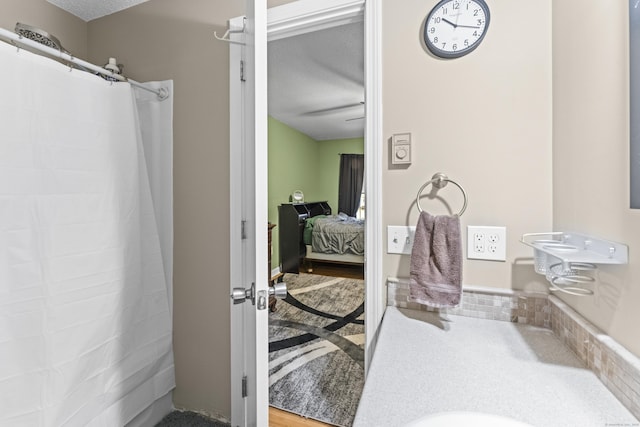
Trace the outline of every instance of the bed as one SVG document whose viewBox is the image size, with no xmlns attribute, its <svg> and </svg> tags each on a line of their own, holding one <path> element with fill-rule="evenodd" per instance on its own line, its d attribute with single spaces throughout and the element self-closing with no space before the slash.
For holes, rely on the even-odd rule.
<svg viewBox="0 0 640 427">
<path fill-rule="evenodd" d="M 364 264 L 364 221 L 340 213 L 339 215 L 318 215 L 306 219 L 303 236 L 303 240 L 306 248 L 305 261 L 310 262 L 315 261 L 350 264 Z"/>
</svg>

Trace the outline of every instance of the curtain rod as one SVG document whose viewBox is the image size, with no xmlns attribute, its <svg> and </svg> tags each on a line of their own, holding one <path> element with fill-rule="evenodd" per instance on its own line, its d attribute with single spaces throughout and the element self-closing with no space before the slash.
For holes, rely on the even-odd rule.
<svg viewBox="0 0 640 427">
<path fill-rule="evenodd" d="M 81 59 L 76 58 L 69 54 L 53 48 L 44 45 L 2 28 L 0 28 L 0 37 L 10 40 L 12 44 L 19 43 L 45 53 L 52 56 L 57 57 L 95 72 L 115 79 L 122 82 L 127 82 L 136 87 L 156 94 L 161 101 L 169 97 L 169 93 L 166 88 L 154 89 L 148 87 L 140 83 L 88 62 Z M 19 48 L 20 46 L 15 46 Z"/>
</svg>

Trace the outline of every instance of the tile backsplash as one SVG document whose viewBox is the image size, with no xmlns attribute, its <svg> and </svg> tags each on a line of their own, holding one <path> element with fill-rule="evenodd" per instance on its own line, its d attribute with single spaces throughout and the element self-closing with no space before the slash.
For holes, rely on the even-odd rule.
<svg viewBox="0 0 640 427">
<path fill-rule="evenodd" d="M 456 308 L 440 309 L 440 311 L 455 315 L 530 324 L 550 328 L 551 316 L 551 310 L 546 293 L 530 293 L 479 287 L 465 287 L 460 306 Z M 409 301 L 409 279 L 389 279 L 387 283 L 387 305 L 417 310 L 434 311 L 439 310 Z"/>
<path fill-rule="evenodd" d="M 612 393 L 629 409 L 636 418 L 640 419 L 640 359 L 631 353 L 610 337 L 596 327 L 557 297 L 550 295 L 549 299 L 551 306 L 551 328 L 556 336 L 576 354 L 588 368 L 592 370 Z"/>
<path fill-rule="evenodd" d="M 460 306 L 456 308 L 436 309 L 409 301 L 409 279 L 389 278 L 387 282 L 387 304 L 396 307 L 428 311 L 438 311 L 448 314 L 534 325 L 551 329 L 561 342 L 570 348 L 589 369 L 593 371 L 608 389 L 640 420 L 640 359 L 631 353 L 591 323 L 554 295 L 492 288 L 465 286 Z"/>
</svg>

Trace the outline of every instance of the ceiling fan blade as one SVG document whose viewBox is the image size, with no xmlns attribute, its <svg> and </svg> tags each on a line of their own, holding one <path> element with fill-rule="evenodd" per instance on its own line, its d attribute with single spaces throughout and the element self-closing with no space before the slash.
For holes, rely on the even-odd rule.
<svg viewBox="0 0 640 427">
<path fill-rule="evenodd" d="M 358 103 L 350 104 L 333 107 L 308 112 L 303 114 L 308 115 L 320 115 L 331 114 L 333 113 L 351 109 L 363 107 L 365 102 L 360 102 Z"/>
</svg>

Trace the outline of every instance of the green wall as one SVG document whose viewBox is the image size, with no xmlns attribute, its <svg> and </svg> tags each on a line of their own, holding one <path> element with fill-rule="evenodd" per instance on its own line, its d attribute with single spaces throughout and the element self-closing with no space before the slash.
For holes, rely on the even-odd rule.
<svg viewBox="0 0 640 427">
<path fill-rule="evenodd" d="M 290 195 L 296 190 L 302 190 L 307 201 L 316 200 L 318 181 L 316 174 L 317 141 L 275 119 L 269 117 L 268 122 L 268 205 L 268 222 L 278 225 L 278 206 L 283 203 L 288 203 Z M 272 269 L 279 265 L 279 251 L 278 226 L 273 229 L 272 248 Z"/>
<path fill-rule="evenodd" d="M 268 123 L 268 166 L 269 170 L 268 195 L 268 222 L 278 225 L 278 206 L 283 203 L 289 203 L 289 198 L 293 191 L 300 190 L 304 193 L 305 201 L 327 201 L 336 215 L 338 199 L 339 154 L 363 154 L 364 146 L 364 139 L 360 138 L 325 141 L 317 141 L 269 116 Z M 272 269 L 279 265 L 279 250 L 278 227 L 273 229 L 272 252 Z"/>
</svg>

